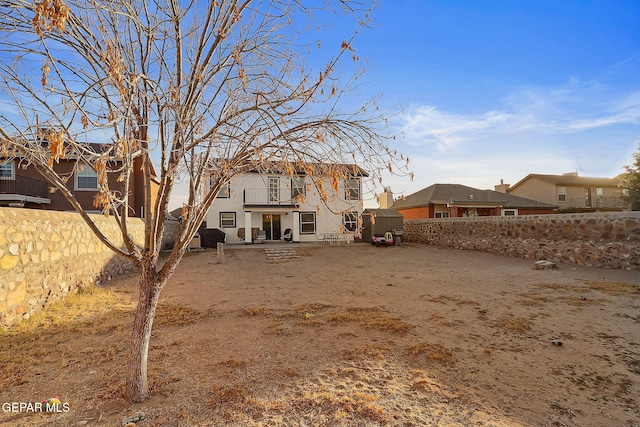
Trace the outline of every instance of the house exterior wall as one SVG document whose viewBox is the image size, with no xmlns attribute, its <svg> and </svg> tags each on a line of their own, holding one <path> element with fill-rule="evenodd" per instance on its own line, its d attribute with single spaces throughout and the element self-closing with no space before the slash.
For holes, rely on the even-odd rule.
<svg viewBox="0 0 640 427">
<path fill-rule="evenodd" d="M 554 205 L 560 206 L 560 202 L 557 201 L 556 186 L 553 184 L 535 177 L 531 177 L 525 181 L 521 183 L 515 188 L 510 188 L 509 194 Z"/>
<path fill-rule="evenodd" d="M 248 222 L 250 228 L 265 231 L 268 240 L 281 240 L 286 229 L 293 229 L 295 242 L 314 242 L 325 233 L 341 233 L 353 240 L 353 233 L 344 230 L 343 212 L 354 211 L 360 216 L 364 208 L 362 198 L 355 200 L 346 200 L 344 184 L 340 183 L 338 192 L 332 190 L 328 180 L 322 179 L 322 185 L 328 196 L 326 205 L 322 200 L 320 194 L 310 177 L 305 177 L 305 201 L 298 206 L 293 205 L 291 198 L 292 180 L 288 175 L 245 173 L 231 179 L 229 197 L 217 197 L 207 214 L 207 228 L 219 228 L 225 232 L 228 244 L 250 243 L 248 238 L 243 240 L 238 237 L 238 229 L 247 229 Z M 269 178 L 277 179 L 280 191 L 279 204 L 270 205 L 250 202 L 254 198 L 259 199 L 265 195 L 269 185 Z M 311 216 L 315 217 L 315 226 L 312 232 L 305 230 L 301 223 L 301 213 L 306 219 Z M 235 220 L 233 224 L 221 222 L 221 213 L 234 214 Z M 272 216 L 271 224 L 273 230 L 265 230 L 265 218 L 268 214 Z M 276 214 L 279 218 L 279 233 L 275 228 Z"/>
<path fill-rule="evenodd" d="M 49 192 L 48 189 L 54 186 L 46 181 L 33 165 L 29 165 L 25 168 L 15 165 L 16 161 L 14 159 L 15 175 L 15 181 L 26 178 L 43 182 L 47 189 L 44 194 L 38 196 L 51 200 L 49 205 L 39 206 L 45 209 L 59 211 L 74 211 L 73 207 L 60 191 Z M 99 209 L 93 206 L 93 200 L 97 193 L 97 190 L 84 190 L 75 188 L 76 179 L 73 170 L 76 160 L 62 160 L 54 166 L 55 171 L 62 176 L 66 175 L 69 176 L 66 186 L 74 195 L 76 199 L 85 211 L 98 213 Z M 129 216 L 134 217 L 140 217 L 141 213 L 141 207 L 144 202 L 144 190 L 143 186 L 142 173 L 139 168 L 134 167 L 131 183 L 131 190 L 129 193 L 129 206 L 130 204 Z M 123 186 L 117 181 L 118 173 L 108 173 L 107 178 L 110 189 L 117 190 Z M 157 193 L 157 185 L 152 184 L 152 199 Z M 27 206 L 30 207 L 39 207 L 37 206 Z"/>
<path fill-rule="evenodd" d="M 444 204 L 435 204 L 432 206 L 425 206 L 409 208 L 397 208 L 397 211 L 401 213 L 405 220 L 436 218 L 436 214 L 448 214 L 450 218 L 457 218 L 471 216 L 502 216 L 504 210 L 512 211 L 516 211 L 517 215 L 527 215 L 550 214 L 554 213 L 554 209 L 537 209 L 515 208 L 506 208 L 506 209 L 490 207 L 473 207 L 453 206 L 449 207 Z"/>
<path fill-rule="evenodd" d="M 600 202 L 596 193 L 596 188 L 601 188 L 602 194 L 600 199 L 605 199 L 620 198 L 620 188 L 609 186 L 585 185 L 576 185 L 556 184 L 533 176 L 521 183 L 517 187 L 509 189 L 509 194 L 542 202 L 557 205 L 560 210 L 575 208 L 602 207 L 603 208 L 622 208 L 617 200 L 615 206 L 609 206 L 609 201 Z M 565 200 L 558 199 L 558 187 L 563 187 L 567 190 Z"/>
<path fill-rule="evenodd" d="M 555 214 L 554 209 L 533 209 L 519 208 L 518 210 L 517 208 L 518 214 L 519 215 L 538 215 L 551 214 Z"/>
<path fill-rule="evenodd" d="M 403 208 L 398 208 L 397 211 L 402 214 L 405 220 L 415 219 L 430 218 L 434 217 L 433 211 L 433 207 L 429 206 L 419 206 L 421 207 Z"/>
</svg>

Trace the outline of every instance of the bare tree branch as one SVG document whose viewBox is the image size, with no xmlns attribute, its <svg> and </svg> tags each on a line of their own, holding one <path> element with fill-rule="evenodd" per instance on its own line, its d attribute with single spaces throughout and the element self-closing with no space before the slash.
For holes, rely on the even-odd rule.
<svg viewBox="0 0 640 427">
<path fill-rule="evenodd" d="M 310 7 L 303 0 L 220 0 L 207 2 L 143 0 L 7 0 L 0 3 L 0 73 L 6 97 L 17 106 L 16 112 L 0 115 L 0 151 L 2 158 L 32 164 L 72 205 L 103 243 L 116 253 L 135 262 L 140 272 L 140 295 L 132 335 L 126 393 L 133 402 L 147 399 L 146 364 L 151 328 L 159 294 L 176 267 L 220 189 L 236 175 L 252 170 L 279 171 L 302 167 L 323 192 L 322 176 L 334 183 L 346 176 L 345 164 L 359 165 L 375 180 L 382 171 L 401 172 L 408 161 L 388 144 L 393 141 L 386 128 L 387 112 L 379 112 L 374 100 L 352 111 L 342 111 L 343 103 L 359 82 L 363 61 L 356 54 L 357 35 L 369 25 L 372 1 L 327 0 Z M 118 222 L 124 243 L 122 248 L 103 235 L 65 183 L 84 166 L 96 171 L 100 185 L 95 204 Z M 189 192 L 183 222 L 171 253 L 160 266 L 159 253 L 170 199 L 178 180 L 187 180 Z M 354 30 L 334 46 L 325 47 L 308 36 L 307 28 L 321 31 L 335 17 L 350 17 Z M 129 233 L 130 193 L 141 184 L 144 189 L 144 243 L 136 244 Z M 56 166 L 63 158 L 76 160 L 73 172 L 62 174 Z M 105 176 L 118 175 L 118 186 L 110 185 Z M 53 143 L 41 144 L 43 127 Z M 133 181 L 140 168 L 143 182 Z M 335 73 L 341 67 L 349 72 L 345 76 Z"/>
</svg>

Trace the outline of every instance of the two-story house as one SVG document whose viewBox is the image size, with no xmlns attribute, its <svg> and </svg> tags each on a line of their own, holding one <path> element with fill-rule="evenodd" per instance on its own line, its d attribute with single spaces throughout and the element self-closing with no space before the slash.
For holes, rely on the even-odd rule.
<svg viewBox="0 0 640 427">
<path fill-rule="evenodd" d="M 33 165 L 24 163 L 19 157 L 12 160 L 0 159 L 0 206 L 25 208 L 44 209 L 60 211 L 74 211 L 73 207 L 60 191 L 51 191 L 52 185 L 46 181 Z M 99 213 L 98 209 L 93 205 L 94 198 L 98 193 L 98 180 L 96 172 L 91 167 L 76 167 L 78 160 L 74 158 L 65 158 L 54 164 L 54 170 L 60 175 L 69 177 L 66 185 L 86 212 L 93 213 Z M 143 184 L 142 157 L 136 157 L 134 162 L 129 194 L 129 217 L 144 217 L 143 206 L 146 189 Z M 122 184 L 118 180 L 119 173 L 107 173 L 109 188 L 116 191 L 122 188 Z M 153 178 L 150 190 L 153 199 L 157 193 L 157 182 Z M 102 144 L 86 144 L 98 153 L 102 148 Z M 117 169 L 119 161 L 115 160 L 112 169 Z"/>
<path fill-rule="evenodd" d="M 497 191 L 502 191 L 512 195 L 529 198 L 543 202 L 557 205 L 560 211 L 581 211 L 586 212 L 600 210 L 618 211 L 628 209 L 628 204 L 623 201 L 617 179 L 613 178 L 581 177 L 575 172 L 558 175 L 530 174 L 512 186 L 502 183 L 496 187 Z"/>
<path fill-rule="evenodd" d="M 331 185 L 332 178 L 322 173 L 322 165 L 315 165 L 316 174 L 312 177 L 307 175 L 304 168 L 299 168 L 290 175 L 284 171 L 280 172 L 265 172 L 254 170 L 237 175 L 222 188 L 208 213 L 206 221 L 208 229 L 218 228 L 226 232 L 228 244 L 250 243 L 265 241 L 315 242 L 330 235 L 345 239 L 352 239 L 358 228 L 359 220 L 363 210 L 362 179 L 368 176 L 366 172 L 354 165 L 341 165 L 343 178 Z"/>
</svg>

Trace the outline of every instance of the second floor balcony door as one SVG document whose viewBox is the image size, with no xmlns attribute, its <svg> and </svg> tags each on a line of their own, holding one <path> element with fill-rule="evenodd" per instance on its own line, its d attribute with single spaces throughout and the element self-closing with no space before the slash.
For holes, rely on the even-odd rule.
<svg viewBox="0 0 640 427">
<path fill-rule="evenodd" d="M 269 177 L 268 180 L 268 191 L 269 203 L 277 204 L 279 201 L 279 185 L 280 181 L 278 177 Z"/>
</svg>

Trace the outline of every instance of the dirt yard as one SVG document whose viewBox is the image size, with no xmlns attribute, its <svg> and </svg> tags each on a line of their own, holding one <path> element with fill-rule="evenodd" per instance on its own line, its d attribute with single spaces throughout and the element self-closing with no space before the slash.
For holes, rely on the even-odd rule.
<svg viewBox="0 0 640 427">
<path fill-rule="evenodd" d="M 640 426 L 640 273 L 560 265 L 558 270 L 533 270 L 533 261 L 416 245 L 385 248 L 354 244 L 338 246 L 285 246 L 292 254 L 281 259 L 259 247 L 226 249 L 227 263 L 217 265 L 215 252 L 188 253 L 165 290 L 158 310 L 149 357 L 149 376 L 153 398 L 143 404 L 129 405 L 122 398 L 129 333 L 137 290 L 135 275 L 113 281 L 108 290 L 86 291 L 0 335 L 0 402 L 38 402 L 57 395 L 69 411 L 56 414 L 0 411 L 0 426 L 122 426 L 122 419 L 144 411 L 146 417 L 135 425 L 139 426 Z"/>
</svg>

